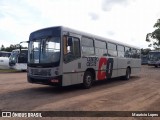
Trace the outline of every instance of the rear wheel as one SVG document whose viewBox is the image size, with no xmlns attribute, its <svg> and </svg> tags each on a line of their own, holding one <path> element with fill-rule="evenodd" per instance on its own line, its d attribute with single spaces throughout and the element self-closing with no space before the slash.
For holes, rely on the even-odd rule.
<svg viewBox="0 0 160 120">
<path fill-rule="evenodd" d="M 92 72 L 86 71 L 83 78 L 83 85 L 82 83 L 83 87 L 84 88 L 89 89 L 92 85 L 93 81 L 93 77 L 91 73 Z"/>
<path fill-rule="evenodd" d="M 130 78 L 130 76 L 131 72 L 129 68 L 127 68 L 126 71 L 126 75 L 124 77 L 125 80 L 129 80 Z"/>
</svg>

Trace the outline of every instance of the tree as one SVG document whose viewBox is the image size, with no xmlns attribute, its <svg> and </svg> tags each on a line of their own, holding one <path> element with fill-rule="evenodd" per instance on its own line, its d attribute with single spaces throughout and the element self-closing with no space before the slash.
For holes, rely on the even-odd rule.
<svg viewBox="0 0 160 120">
<path fill-rule="evenodd" d="M 153 27 L 156 29 L 151 33 L 148 33 L 146 36 L 146 40 L 147 42 L 151 42 L 153 43 L 149 44 L 149 47 L 153 46 L 155 49 L 159 49 L 160 45 L 160 19 L 158 19 L 156 23 L 155 23 Z"/>
<path fill-rule="evenodd" d="M 4 51 L 5 49 L 4 45 L 1 46 L 1 51 Z"/>
<path fill-rule="evenodd" d="M 141 54 L 144 55 L 148 55 L 148 53 L 152 50 L 149 48 L 143 49 L 143 47 L 141 50 Z"/>
<path fill-rule="evenodd" d="M 11 51 L 15 49 L 20 49 L 20 45 L 18 44 L 14 44 L 16 45 L 11 44 L 10 46 L 5 48 L 3 44 L 1 47 L 1 51 L 13 52 Z M 21 46 L 21 49 L 27 49 L 27 47 L 25 47 Z"/>
</svg>

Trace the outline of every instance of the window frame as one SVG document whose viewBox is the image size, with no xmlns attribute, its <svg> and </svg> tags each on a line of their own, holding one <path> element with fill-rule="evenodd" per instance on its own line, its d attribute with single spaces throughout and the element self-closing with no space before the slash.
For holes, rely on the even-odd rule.
<svg viewBox="0 0 160 120">
<path fill-rule="evenodd" d="M 69 37 L 72 37 L 72 39 L 75 38 L 79 41 L 79 46 L 78 46 L 79 47 L 79 56 L 69 61 L 66 61 L 64 59 L 65 54 L 64 54 L 64 43 L 63 43 L 63 61 L 64 63 L 68 63 L 71 62 L 75 60 L 81 58 L 81 42 L 79 37 L 75 37 L 75 36 L 67 36 L 67 35 L 63 35 L 67 37 L 67 42 Z M 74 44 L 72 43 L 72 44 Z M 73 42 L 73 41 L 72 41 Z"/>
<path fill-rule="evenodd" d="M 84 56 L 88 56 L 95 55 L 95 39 L 87 36 L 81 36 L 81 47 L 82 55 Z M 84 44 L 82 44 L 84 39 L 82 38 L 86 38 L 89 39 L 93 41 L 93 46 L 83 45 Z M 84 54 L 83 50 L 83 46 L 84 47 L 92 48 L 93 47 L 93 54 Z"/>
<path fill-rule="evenodd" d="M 113 57 L 118 57 L 117 44 L 116 43 L 108 42 L 107 43 L 107 55 Z M 112 55 L 109 55 L 109 51 L 114 51 L 115 52 L 116 50 L 116 56 Z M 109 48 L 109 44 L 115 45 L 115 48 L 117 49 L 113 49 Z"/>
</svg>

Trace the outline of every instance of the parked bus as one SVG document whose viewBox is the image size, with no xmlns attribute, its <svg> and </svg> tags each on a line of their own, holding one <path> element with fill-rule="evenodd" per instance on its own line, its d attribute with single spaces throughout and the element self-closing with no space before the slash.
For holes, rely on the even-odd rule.
<svg viewBox="0 0 160 120">
<path fill-rule="evenodd" d="M 148 55 L 141 55 L 141 64 L 144 65 L 148 64 Z"/>
<path fill-rule="evenodd" d="M 11 52 L 1 51 L 0 52 L 0 69 L 9 69 L 9 58 L 11 54 Z"/>
<path fill-rule="evenodd" d="M 16 70 L 25 71 L 27 70 L 27 66 L 28 54 L 28 49 L 24 49 L 20 50 L 21 49 L 16 49 L 14 50 L 13 50 L 9 59 L 9 63 L 10 67 L 11 68 Z"/>
<path fill-rule="evenodd" d="M 28 56 L 28 70 L 27 74 L 28 82 L 41 84 L 52 85 L 65 86 L 77 84 L 82 84 L 84 88 L 90 88 L 94 81 L 107 80 L 105 79 L 112 78 L 122 76 L 127 80 L 129 80 L 131 74 L 139 73 L 141 68 L 140 48 L 128 45 L 123 43 L 93 35 L 68 28 L 60 26 L 58 27 L 53 27 L 42 29 L 36 31 L 31 33 L 28 41 L 29 45 Z M 37 53 L 35 56 L 35 51 Z"/>
<path fill-rule="evenodd" d="M 157 67 L 160 66 L 160 51 L 150 51 L 148 57 L 149 58 L 148 63 L 149 66 L 153 66 Z"/>
<path fill-rule="evenodd" d="M 8 57 L 9 58 L 11 54 L 11 52 L 1 51 L 0 52 L 0 57 Z"/>
</svg>

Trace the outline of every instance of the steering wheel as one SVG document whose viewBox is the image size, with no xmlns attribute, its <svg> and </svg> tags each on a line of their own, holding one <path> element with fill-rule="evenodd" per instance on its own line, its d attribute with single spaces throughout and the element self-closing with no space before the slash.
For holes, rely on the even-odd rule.
<svg viewBox="0 0 160 120">
<path fill-rule="evenodd" d="M 69 61 L 73 60 L 74 59 L 74 55 L 70 52 L 71 53 L 67 53 L 64 57 L 64 61 L 68 62 Z"/>
</svg>

